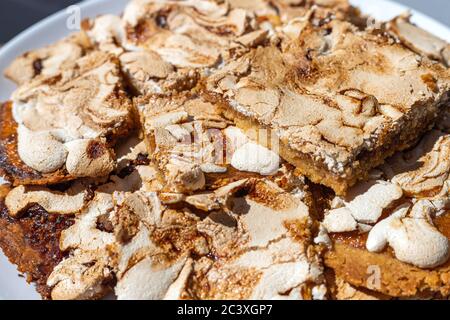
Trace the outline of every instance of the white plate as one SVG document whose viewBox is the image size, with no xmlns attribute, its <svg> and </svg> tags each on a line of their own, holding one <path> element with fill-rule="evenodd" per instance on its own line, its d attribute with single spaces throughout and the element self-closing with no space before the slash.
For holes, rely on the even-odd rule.
<svg viewBox="0 0 450 320">
<path fill-rule="evenodd" d="M 3 73 L 3 71 L 15 57 L 29 50 L 41 47 L 56 41 L 71 32 L 66 25 L 69 14 L 66 9 L 49 17 L 23 32 L 3 47 L 0 51 L 0 72 Z M 15 267 L 10 264 L 4 256 L 0 252 L 0 299 L 40 299 L 32 286 L 27 284 L 23 278 L 19 277 Z M 387 0 L 349 0 L 355 5 L 361 8 L 364 13 L 370 14 L 376 18 L 382 20 L 388 20 L 410 9 L 406 7 Z M 79 6 L 83 18 L 90 17 L 94 17 L 98 15 L 107 13 L 118 14 L 121 12 L 128 0 L 93 0 L 82 2 Z M 450 42 L 450 29 L 436 21 L 414 10 L 410 10 L 413 14 L 413 22 L 432 33 Z M 0 78 L 0 101 L 7 100 L 15 86 L 1 75 Z"/>
</svg>

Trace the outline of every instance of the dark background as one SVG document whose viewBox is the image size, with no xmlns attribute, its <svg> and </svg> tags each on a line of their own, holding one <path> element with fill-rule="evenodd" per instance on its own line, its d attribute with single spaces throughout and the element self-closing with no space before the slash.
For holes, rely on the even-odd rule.
<svg viewBox="0 0 450 320">
<path fill-rule="evenodd" d="M 20 32 L 24 30 L 36 22 L 49 15 L 81 0 L 0 0 L 0 43 L 5 43 Z M 440 21 L 445 24 L 450 26 L 450 0 L 396 0 L 396 1 L 417 9 Z"/>
<path fill-rule="evenodd" d="M 20 32 L 24 30 L 38 21 L 57 11 L 70 5 L 78 2 L 81 0 L 0 0 L 0 43 L 5 43 Z"/>
</svg>

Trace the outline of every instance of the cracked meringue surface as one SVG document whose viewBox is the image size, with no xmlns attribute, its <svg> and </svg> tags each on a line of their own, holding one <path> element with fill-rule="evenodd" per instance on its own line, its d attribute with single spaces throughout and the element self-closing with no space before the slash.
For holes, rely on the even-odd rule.
<svg viewBox="0 0 450 320">
<path fill-rule="evenodd" d="M 280 140 L 280 155 L 292 163 L 312 181 L 331 187 L 338 193 L 343 193 L 360 179 L 366 179 L 371 168 L 381 164 L 389 156 L 398 150 L 409 146 L 432 125 L 439 111 L 447 105 L 450 85 L 448 70 L 421 57 L 399 44 L 391 43 L 388 37 L 376 36 L 365 31 L 361 32 L 351 23 L 334 20 L 319 27 L 308 21 L 293 27 L 298 29 L 294 38 L 290 40 L 290 33 L 286 34 L 287 40 L 282 42 L 280 47 L 260 47 L 227 64 L 208 78 L 208 89 L 221 95 L 228 101 L 231 115 L 242 129 L 271 130 Z"/>
<path fill-rule="evenodd" d="M 427 298 L 444 299 L 450 297 L 450 152 L 448 44 L 412 24 L 406 14 L 375 27 L 345 0 L 130 0 L 122 15 L 104 15 L 83 21 L 81 31 L 54 44 L 19 56 L 4 73 L 19 86 L 0 110 L 0 172 L 11 184 L 0 186 L 0 247 L 45 299 L 66 300 L 100 299 L 112 294 L 121 300 L 184 299 L 335 299 L 342 300 Z"/>
</svg>

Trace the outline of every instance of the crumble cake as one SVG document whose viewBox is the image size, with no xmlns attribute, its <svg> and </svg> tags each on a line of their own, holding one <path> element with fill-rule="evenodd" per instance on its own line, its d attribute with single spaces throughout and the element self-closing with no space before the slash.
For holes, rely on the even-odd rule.
<svg viewBox="0 0 450 320">
<path fill-rule="evenodd" d="M 262 178 L 249 178 L 227 184 L 208 193 L 198 192 L 182 200 L 165 203 L 153 181 L 157 173 L 146 165 L 139 165 L 132 174 L 122 179 L 113 176 L 106 184 L 84 186 L 76 183 L 64 192 L 41 187 L 16 187 L 9 192 L 2 204 L 2 219 L 9 221 L 11 226 L 19 224 L 20 235 L 27 239 L 29 230 L 22 226 L 35 209 L 53 221 L 70 221 L 57 228 L 44 219 L 33 228 L 34 236 L 44 234 L 46 241 L 36 242 L 26 241 L 18 248 L 0 242 L 6 253 L 23 271 L 33 275 L 29 280 L 38 282 L 43 298 L 62 299 L 98 299 L 113 290 L 119 299 L 265 299 L 273 298 L 310 299 L 324 299 L 327 293 L 321 262 L 322 250 L 312 242 L 316 227 L 301 193 L 286 191 L 275 182 Z M 33 250 L 46 253 L 45 246 L 50 244 L 54 254 L 44 256 L 45 260 L 35 260 L 29 268 L 25 261 L 32 258 Z M 17 252 L 23 252 L 22 260 L 15 259 Z M 212 197 L 216 199 L 217 206 L 210 207 Z M 262 214 L 269 223 L 260 224 Z M 2 230 L 3 234 L 12 236 L 8 230 Z M 46 269 L 41 270 L 40 265 L 45 265 Z"/>
<path fill-rule="evenodd" d="M 379 165 L 397 150 L 408 147 L 433 124 L 439 110 L 449 102 L 450 77 L 448 69 L 414 53 L 386 36 L 360 31 L 347 22 L 332 20 L 318 26 L 309 22 L 291 22 L 287 33 L 282 33 L 282 37 L 288 38 L 278 47 L 270 46 L 257 48 L 236 61 L 232 61 L 207 79 L 207 88 L 226 99 L 229 104 L 229 117 L 235 121 L 238 127 L 270 130 L 279 137 L 279 152 L 282 157 L 296 166 L 300 171 L 314 182 L 323 184 L 342 194 L 359 180 L 366 179 L 370 169 Z"/>
<path fill-rule="evenodd" d="M 137 99 L 136 104 L 140 114 L 143 132 L 147 146 L 153 162 L 160 172 L 159 176 L 165 192 L 171 193 L 186 194 L 199 190 L 215 188 L 234 181 L 252 177 L 271 176 L 271 179 L 279 179 L 283 176 L 288 178 L 285 183 L 286 185 L 296 180 L 304 182 L 302 177 L 295 174 L 288 164 L 282 162 L 278 155 L 270 150 L 252 141 L 228 119 L 224 117 L 223 106 L 212 97 L 205 94 L 179 94 L 175 95 L 154 95 Z M 260 134 L 260 139 L 271 139 Z"/>
<path fill-rule="evenodd" d="M 349 5 L 346 0 L 316 1 L 268 1 L 264 0 L 252 1 L 171 1 L 137 0 L 129 2 L 122 16 L 106 15 L 83 22 L 83 29 L 92 46 L 100 50 L 113 53 L 119 57 L 124 71 L 134 89 L 141 94 L 162 93 L 193 89 L 201 77 L 209 75 L 213 70 L 221 68 L 225 63 L 246 53 L 251 49 L 278 40 L 275 36 L 275 29 L 294 16 L 298 18 L 307 16 L 318 21 L 332 17 L 341 18 L 358 16 L 357 11 Z"/>
<path fill-rule="evenodd" d="M 420 298 L 446 299 L 450 296 L 449 171 L 449 97 L 448 44 L 413 25 L 406 14 L 374 27 L 345 0 L 197 1 L 133 0 L 121 16 L 105 15 L 83 22 L 82 31 L 45 48 L 26 53 L 14 61 L 4 74 L 20 86 L 0 110 L 0 174 L 8 176 L 13 186 L 0 186 L 0 247 L 45 299 L 99 299 L 113 293 L 120 299 L 325 299 L 350 300 Z M 394 154 L 415 144 L 436 121 L 435 127 L 414 149 Z M 302 174 L 337 191 L 310 182 Z"/>
<path fill-rule="evenodd" d="M 336 197 L 331 204 L 331 209 L 326 212 L 322 224 L 329 233 L 333 248 L 326 255 L 325 263 L 342 279 L 352 285 L 376 291 L 392 297 L 448 298 L 450 294 L 450 223 L 450 195 L 449 191 L 450 159 L 450 134 L 439 131 L 432 131 L 412 150 L 397 154 L 386 162 L 379 172 L 374 172 L 371 182 L 360 183 L 351 189 L 346 197 Z"/>
<path fill-rule="evenodd" d="M 1 120 L 0 158 L 2 170 L 14 185 L 25 184 L 39 184 L 56 183 L 83 177 L 97 177 L 106 176 L 112 172 L 115 166 L 115 157 L 112 148 L 118 139 L 127 135 L 135 128 L 134 113 L 131 100 L 124 90 L 125 85 L 120 68 L 120 63 L 115 56 L 101 52 L 93 52 L 75 61 L 70 67 L 64 67 L 55 75 L 48 76 L 43 74 L 20 86 L 13 94 L 10 101 L 1 107 Z"/>
<path fill-rule="evenodd" d="M 137 201 L 139 194 L 123 195 L 118 214 L 126 212 L 138 216 L 132 221 L 124 220 L 116 225 L 126 236 L 119 252 L 119 264 L 118 281 L 115 292 L 119 299 L 264 299 L 285 298 L 322 299 L 326 294 L 320 261 L 320 254 L 312 247 L 312 222 L 309 217 L 308 209 L 299 198 L 284 191 L 271 182 L 262 180 L 252 181 L 248 180 L 244 187 L 250 189 L 243 194 L 232 194 L 225 189 L 235 189 L 235 182 L 216 191 L 229 197 L 222 208 L 200 214 L 187 207 L 175 208 L 168 205 L 164 205 L 155 198 L 151 213 L 143 211 L 150 205 L 142 206 L 141 201 Z M 261 215 L 271 223 L 260 225 Z"/>
</svg>

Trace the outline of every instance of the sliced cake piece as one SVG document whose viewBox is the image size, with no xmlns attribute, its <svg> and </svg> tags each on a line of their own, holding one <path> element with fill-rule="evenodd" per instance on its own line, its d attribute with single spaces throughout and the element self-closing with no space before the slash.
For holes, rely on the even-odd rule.
<svg viewBox="0 0 450 320">
<path fill-rule="evenodd" d="M 449 103 L 450 77 L 446 68 L 418 55 L 387 37 L 359 31 L 349 23 L 331 19 L 328 23 L 316 25 L 307 21 L 289 23 L 280 34 L 281 42 L 277 47 L 260 47 L 232 62 L 208 78 L 207 88 L 226 100 L 229 104 L 227 117 L 234 120 L 237 126 L 245 130 L 270 130 L 279 140 L 279 154 L 298 168 L 300 172 L 313 181 L 333 188 L 338 194 L 342 194 L 359 180 L 366 179 L 371 168 L 381 164 L 396 151 L 407 148 L 432 125 L 440 109 Z"/>
<path fill-rule="evenodd" d="M 225 63 L 246 53 L 252 48 L 269 43 L 277 38 L 273 36 L 277 27 L 292 18 L 301 19 L 306 15 L 318 23 L 323 20 L 335 15 L 342 18 L 351 16 L 352 9 L 346 0 L 330 1 L 229 1 L 225 2 L 209 1 L 146 1 L 136 0 L 130 2 L 125 9 L 123 16 L 105 15 L 83 22 L 83 29 L 93 46 L 100 50 L 112 53 L 119 57 L 124 71 L 133 87 L 141 94 L 162 93 L 187 90 L 195 87 L 201 76 L 210 74 L 213 69 L 221 68 Z"/>
<path fill-rule="evenodd" d="M 39 187 L 28 189 L 17 187 L 8 193 L 2 207 L 0 239 L 10 239 L 11 243 L 0 242 L 4 251 L 13 263 L 19 264 L 19 270 L 30 274 L 30 281 L 37 281 L 44 298 L 59 299 L 98 299 L 113 289 L 119 299 L 262 299 L 280 298 L 301 299 L 324 299 L 327 294 L 321 259 L 321 247 L 313 244 L 316 227 L 305 197 L 308 191 L 300 186 L 296 192 L 288 192 L 270 180 L 253 178 L 234 182 L 209 192 L 199 192 L 170 203 L 164 202 L 164 198 L 139 181 L 150 181 L 155 178 L 149 167 L 140 166 L 136 172 L 123 179 L 112 177 L 110 182 L 93 188 L 74 185 L 71 189 L 60 191 Z M 34 223 L 32 228 L 26 227 L 29 219 Z M 261 218 L 269 223 L 261 224 Z"/>
<path fill-rule="evenodd" d="M 59 185 L 53 188 L 34 186 L 11 188 L 5 185 L 0 187 L 0 247 L 12 263 L 17 265 L 18 271 L 26 275 L 27 281 L 35 284 L 38 291 L 44 299 L 89 299 L 100 298 L 112 290 L 114 279 L 111 254 L 106 248 L 111 241 L 112 227 L 109 215 L 114 206 L 112 192 L 133 192 L 140 189 L 150 188 L 154 175 L 152 169 L 146 165 L 139 145 L 130 140 L 118 147 L 120 176 L 111 176 L 108 181 L 80 180 L 71 184 Z M 81 263 L 73 273 L 83 272 L 75 286 L 71 286 L 61 278 L 65 269 L 64 277 L 69 277 L 67 266 L 73 261 Z M 58 273 L 58 277 L 50 276 Z"/>
<path fill-rule="evenodd" d="M 221 202 L 222 206 L 211 211 L 198 211 L 190 206 L 163 204 L 155 194 L 138 193 L 121 195 L 115 217 L 116 234 L 119 238 L 117 284 L 114 291 L 119 299 L 270 299 L 274 298 L 309 299 L 323 299 L 326 295 L 319 252 L 312 246 L 313 224 L 307 208 L 298 197 L 284 191 L 271 182 L 262 180 L 249 180 L 238 195 L 226 190 L 236 189 L 234 184 L 217 189 L 215 193 L 226 195 L 228 201 Z M 201 201 L 208 203 L 207 198 L 195 195 Z M 262 218 L 270 223 L 260 224 Z"/>
<path fill-rule="evenodd" d="M 330 210 L 325 213 L 323 225 L 328 231 L 332 241 L 332 248 L 326 255 L 325 264 L 334 270 L 337 276 L 354 286 L 370 289 L 393 297 L 406 298 L 448 298 L 450 294 L 450 178 L 450 135 L 437 131 L 431 131 L 417 147 L 407 152 L 397 154 L 382 167 L 383 171 L 375 175 L 380 180 L 357 184 L 351 189 L 348 196 L 334 199 Z"/>
<path fill-rule="evenodd" d="M 304 184 L 304 178 L 293 171 L 292 166 L 282 161 L 276 153 L 250 140 L 245 133 L 233 125 L 231 121 L 224 117 L 222 104 L 213 97 L 201 94 L 178 94 L 176 95 L 154 95 L 136 100 L 139 111 L 150 158 L 158 170 L 163 192 L 169 193 L 187 194 L 200 190 L 210 190 L 238 180 L 254 177 L 259 178 L 264 176 L 283 184 L 285 188 L 294 188 L 297 183 Z M 261 132 L 259 136 L 254 136 L 255 140 L 268 140 L 272 137 Z"/>
<path fill-rule="evenodd" d="M 100 52 L 94 52 L 78 60 L 73 65 L 60 71 L 57 75 L 49 76 L 41 75 L 17 89 L 12 96 L 12 100 L 1 107 L 1 117 L 0 158 L 1 168 L 14 185 L 23 184 L 42 184 L 62 182 L 82 177 L 100 177 L 108 175 L 115 167 L 115 156 L 112 148 L 119 138 L 127 136 L 133 129 L 135 125 L 132 103 L 125 91 L 118 59 L 112 55 Z"/>
</svg>

